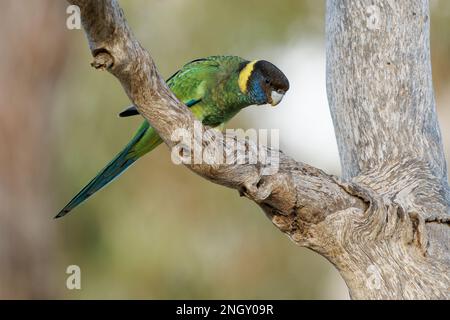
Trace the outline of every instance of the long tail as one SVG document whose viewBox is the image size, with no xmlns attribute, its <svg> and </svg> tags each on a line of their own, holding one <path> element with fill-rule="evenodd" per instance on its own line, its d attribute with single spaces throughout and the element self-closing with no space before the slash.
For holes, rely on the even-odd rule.
<svg viewBox="0 0 450 320">
<path fill-rule="evenodd" d="M 76 207 L 85 201 L 91 196 L 111 182 L 116 178 L 138 159 L 158 146 L 162 141 L 161 139 L 154 129 L 145 121 L 137 131 L 133 138 L 123 150 L 106 166 L 66 205 L 58 214 L 55 218 L 59 218 L 64 216 Z"/>
</svg>

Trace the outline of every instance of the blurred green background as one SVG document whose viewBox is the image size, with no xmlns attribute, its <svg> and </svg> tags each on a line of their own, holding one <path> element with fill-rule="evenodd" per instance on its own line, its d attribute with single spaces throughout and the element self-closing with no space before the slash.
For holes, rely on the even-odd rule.
<svg viewBox="0 0 450 320">
<path fill-rule="evenodd" d="M 0 7 L 1 58 L 0 64 L 0 298 L 64 298 L 245 299 L 249 298 L 284 299 L 349 299 L 345 285 L 333 266 L 317 254 L 296 246 L 273 226 L 256 205 L 231 190 L 215 185 L 172 163 L 167 146 L 162 146 L 141 160 L 111 185 L 64 219 L 51 220 L 62 206 L 123 147 L 141 121 L 140 117 L 120 119 L 115 115 L 130 103 L 115 78 L 105 72 L 95 72 L 89 65 L 91 58 L 83 31 L 66 29 L 66 2 L 52 0 L 1 0 Z M 240 114 L 227 127 L 280 129 L 281 148 L 298 159 L 339 174 L 339 162 L 325 93 L 324 1 L 290 0 L 270 1 L 166 0 L 130 0 L 121 2 L 129 23 L 137 36 L 152 55 L 164 76 L 169 76 L 186 62 L 196 58 L 218 54 L 233 54 L 249 59 L 268 59 L 281 67 L 291 81 L 291 90 L 279 108 L 252 107 Z M 434 0 L 431 4 L 432 50 L 434 79 L 441 126 L 447 153 L 450 149 L 450 60 L 450 2 Z M 73 264 L 81 267 L 81 290 L 67 290 L 65 268 Z"/>
</svg>

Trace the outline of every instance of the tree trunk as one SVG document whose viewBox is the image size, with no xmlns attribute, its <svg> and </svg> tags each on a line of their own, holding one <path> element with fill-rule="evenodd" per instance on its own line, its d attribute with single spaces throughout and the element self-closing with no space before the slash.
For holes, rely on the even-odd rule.
<svg viewBox="0 0 450 320">
<path fill-rule="evenodd" d="M 450 297 L 449 203 L 450 199 L 446 167 L 439 128 L 436 116 L 430 66 L 428 1 L 328 0 L 327 5 L 327 90 L 341 158 L 343 175 L 342 179 L 328 175 L 320 170 L 294 160 L 280 152 L 269 152 L 271 160 L 279 161 L 279 171 L 271 175 L 264 173 L 266 163 L 248 164 L 185 164 L 191 170 L 212 181 L 235 189 L 258 204 L 277 227 L 299 245 L 310 248 L 327 258 L 341 273 L 349 288 L 351 297 L 357 299 L 426 299 Z M 93 67 L 108 70 L 120 80 L 127 94 L 142 114 L 158 132 L 168 146 L 173 147 L 178 143 L 170 138 L 175 129 L 184 128 L 193 131 L 194 116 L 172 94 L 160 76 L 152 59 L 133 36 L 116 0 L 69 0 L 81 8 L 82 20 L 94 58 Z M 230 137 L 216 138 L 211 144 L 229 151 L 226 142 Z M 250 149 L 254 147 L 250 141 L 238 141 Z"/>
<path fill-rule="evenodd" d="M 416 0 L 412 1 L 328 1 L 326 21 L 327 45 L 327 85 L 330 108 L 334 123 L 342 166 L 343 179 L 359 185 L 378 207 L 373 210 L 379 218 L 370 218 L 375 225 L 352 231 L 346 250 L 350 255 L 349 259 L 331 259 L 337 266 L 349 286 L 353 298 L 428 298 L 449 297 L 449 204 L 449 194 L 446 165 L 436 113 L 432 82 L 429 43 L 429 14 L 428 1 Z M 379 292 L 368 291 L 364 286 L 369 268 L 382 279 Z M 362 275 L 355 278 L 355 269 Z"/>
</svg>

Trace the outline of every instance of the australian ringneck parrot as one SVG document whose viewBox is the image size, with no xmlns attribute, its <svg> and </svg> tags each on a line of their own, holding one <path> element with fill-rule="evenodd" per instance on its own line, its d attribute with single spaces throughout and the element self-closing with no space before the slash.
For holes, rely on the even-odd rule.
<svg viewBox="0 0 450 320">
<path fill-rule="evenodd" d="M 270 62 L 262 60 L 248 61 L 236 56 L 213 56 L 205 58 L 198 59 L 188 63 L 167 80 L 167 84 L 180 101 L 184 103 L 203 124 L 214 127 L 221 125 L 229 120 L 243 108 L 252 105 L 261 105 L 269 103 L 274 106 L 280 102 L 289 87 L 288 79 L 279 69 Z M 120 153 L 97 174 L 59 213 L 56 218 L 62 217 L 117 177 L 141 157 L 161 144 L 162 140 L 148 122 L 144 121 L 131 140 Z M 131 106 L 119 115 L 125 117 L 139 114 L 135 106 Z"/>
</svg>

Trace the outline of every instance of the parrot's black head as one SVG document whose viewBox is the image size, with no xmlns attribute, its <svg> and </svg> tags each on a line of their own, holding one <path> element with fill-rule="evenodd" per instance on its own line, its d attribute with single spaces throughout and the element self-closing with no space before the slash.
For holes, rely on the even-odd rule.
<svg viewBox="0 0 450 320">
<path fill-rule="evenodd" d="M 249 62 L 242 66 L 239 77 L 239 85 L 242 92 L 249 95 L 253 99 L 256 104 L 264 104 L 268 103 L 275 106 L 280 103 L 283 98 L 285 93 L 289 90 L 289 82 L 286 76 L 276 66 L 269 62 L 264 60 L 256 60 L 258 61 Z"/>
</svg>

